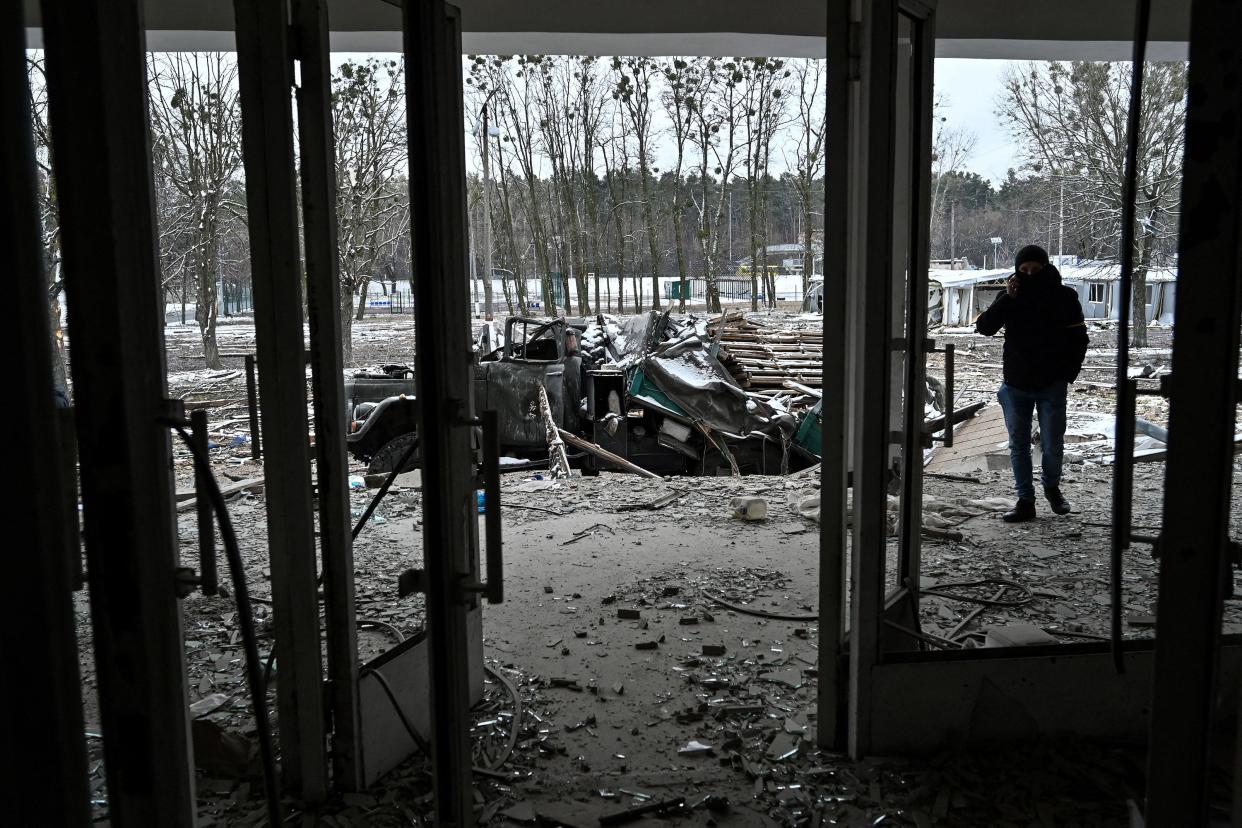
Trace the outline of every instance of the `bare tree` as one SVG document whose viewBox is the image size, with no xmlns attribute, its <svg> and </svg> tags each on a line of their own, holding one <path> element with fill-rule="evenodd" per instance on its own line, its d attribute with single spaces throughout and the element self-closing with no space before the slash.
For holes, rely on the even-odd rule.
<svg viewBox="0 0 1242 828">
<path fill-rule="evenodd" d="M 575 59 L 576 97 L 574 110 L 581 139 L 581 153 L 578 157 L 582 188 L 589 228 L 585 243 L 590 253 L 584 254 L 594 266 L 594 287 L 596 299 L 596 310 L 599 311 L 602 264 L 601 249 L 604 243 L 599 210 L 599 180 L 596 170 L 595 154 L 599 141 L 599 135 L 609 90 L 600 75 L 597 57 L 580 56 Z"/>
<path fill-rule="evenodd" d="M 465 79 L 466 90 L 475 108 L 481 113 L 484 106 L 488 106 L 489 118 L 488 130 L 495 128 L 500 136 L 496 145 L 497 157 L 491 168 L 497 172 L 500 197 L 492 202 L 492 226 L 500 226 L 502 233 L 502 254 L 509 267 L 501 267 L 502 287 L 509 313 L 513 314 L 515 298 L 520 314 L 528 314 L 526 277 L 523 264 L 526 241 L 519 242 L 513 207 L 517 186 L 511 182 L 515 177 L 505 156 L 506 146 L 514 144 L 514 137 L 506 129 L 508 109 L 502 105 L 503 99 L 493 103 L 499 93 L 508 93 L 508 57 L 470 55 L 468 75 Z M 481 123 L 479 141 L 490 140 L 491 136 L 483 136 Z"/>
<path fill-rule="evenodd" d="M 664 61 L 660 67 L 666 85 L 662 99 L 665 112 L 671 123 L 671 129 L 675 150 L 675 164 L 672 173 L 672 187 L 671 208 L 679 284 L 679 311 L 684 313 L 688 290 L 686 257 L 684 248 L 683 209 L 680 197 L 682 189 L 681 182 L 686 149 L 693 123 L 693 104 L 695 97 L 695 85 L 699 80 L 701 73 L 684 58 L 671 58 Z"/>
<path fill-rule="evenodd" d="M 1028 168 L 1063 186 L 1066 221 L 1081 248 L 1092 258 L 1119 258 L 1130 69 L 1125 63 L 1047 62 L 1008 70 L 997 112 L 1021 131 Z M 1148 63 L 1142 93 L 1142 116 L 1138 134 L 1136 260 L 1133 275 L 1132 343 L 1136 347 L 1146 346 L 1146 275 L 1157 253 L 1171 248 L 1178 229 L 1186 95 L 1186 64 L 1178 62 Z"/>
<path fill-rule="evenodd" d="M 825 168 L 823 150 L 826 131 L 826 101 L 824 97 L 825 62 L 817 59 L 806 59 L 793 62 L 798 93 L 794 155 L 795 184 L 801 209 L 803 237 L 802 246 L 802 289 L 805 296 L 814 265 L 813 237 L 815 196 L 815 184 L 822 178 Z"/>
<path fill-rule="evenodd" d="M 533 55 L 529 56 L 470 56 L 466 92 L 476 107 L 489 100 L 500 130 L 499 194 L 493 211 L 500 249 L 493 248 L 517 273 L 531 255 L 530 269 L 540 271 L 546 313 L 571 300 L 573 275 L 580 314 L 591 308 L 588 273 L 595 272 L 597 301 L 612 308 L 611 285 L 617 281 L 622 304 L 628 275 L 633 308 L 662 306 L 661 264 L 675 256 L 682 289 L 700 266 L 709 287 L 709 305 L 719 306 L 719 279 L 731 261 L 733 217 L 753 213 L 754 233 L 773 240 L 801 238 L 809 225 L 814 249 L 814 221 L 808 217 L 823 153 L 813 147 L 823 126 L 814 124 L 804 153 L 810 190 L 800 196 L 798 178 L 791 169 L 773 177 L 771 156 L 785 157 L 786 130 L 793 124 L 792 70 L 782 60 L 608 58 Z M 743 160 L 751 164 L 752 205 L 740 200 L 736 210 L 729 195 L 747 183 L 736 175 Z M 671 169 L 661 171 L 655 166 L 656 140 L 670 140 Z M 756 78 L 749 125 L 740 85 L 749 71 Z M 764 290 L 775 301 L 775 275 L 765 273 Z M 549 276 L 558 269 L 562 278 L 553 286 Z M 598 284 L 608 275 L 608 298 Z M 687 209 L 695 210 L 697 221 L 687 221 Z M 813 108 L 814 91 L 803 105 Z M 644 301 L 650 283 L 651 304 Z M 526 280 L 517 279 L 519 294 Z"/>
<path fill-rule="evenodd" d="M 514 276 L 514 289 L 519 310 L 522 315 L 528 315 L 526 278 L 522 263 L 523 257 L 518 245 L 513 214 L 511 207 L 512 201 L 510 190 L 511 174 L 504 156 L 504 143 L 509 140 L 507 136 L 503 136 L 497 148 L 497 165 L 500 175 L 501 198 L 499 198 L 508 256 Z M 502 288 L 505 292 L 509 312 L 513 313 L 513 302 L 508 284 L 507 275 L 502 280 Z"/>
<path fill-rule="evenodd" d="M 553 238 L 562 270 L 561 278 L 565 293 L 565 305 L 569 304 L 570 290 L 569 276 L 565 271 L 566 263 L 574 272 L 578 314 L 589 314 L 588 293 L 582 249 L 582 223 L 575 185 L 581 165 L 577 131 L 574 123 L 577 116 L 574 100 L 576 92 L 575 57 L 560 59 L 542 58 L 537 65 L 541 82 L 536 99 L 540 120 L 540 132 L 545 153 L 551 164 L 553 195 L 550 205 L 555 231 Z"/>
<path fill-rule="evenodd" d="M 648 57 L 614 57 L 613 66 L 616 77 L 615 95 L 620 102 L 622 111 L 629 122 L 637 147 L 637 165 L 643 202 L 643 214 L 650 258 L 650 272 L 652 283 L 652 309 L 659 309 L 661 305 L 659 286 L 660 261 L 650 182 L 652 172 L 651 157 L 653 150 L 653 113 L 651 107 L 652 94 L 659 71 L 655 61 Z"/>
<path fill-rule="evenodd" d="M 408 227 L 409 208 L 404 181 L 406 143 L 403 69 L 398 61 L 369 58 L 361 62 L 347 61 L 332 76 L 332 106 L 334 126 L 343 350 L 345 362 L 352 362 L 352 321 L 363 319 L 369 282 L 377 277 L 380 258 L 391 255 Z"/>
<path fill-rule="evenodd" d="M 217 337 L 219 309 L 220 249 L 225 202 L 241 167 L 239 99 L 235 56 L 225 52 L 159 54 L 150 56 L 150 86 L 153 158 L 158 185 L 170 188 L 160 199 L 161 250 L 166 275 L 179 272 L 195 284 L 195 319 L 199 326 L 207 368 L 221 368 Z"/>
<path fill-rule="evenodd" d="M 721 241 L 727 230 L 723 226 L 726 216 L 730 182 L 738 164 L 741 98 L 738 88 L 744 76 L 735 61 L 720 63 L 715 58 L 696 58 L 691 62 L 696 74 L 691 105 L 692 127 L 688 137 L 697 151 L 696 173 L 700 193 L 692 196 L 699 219 L 697 235 L 704 272 L 709 312 L 721 312 L 719 281 L 729 254 L 722 256 Z"/>
<path fill-rule="evenodd" d="M 764 224 L 767 204 L 766 183 L 771 151 L 771 140 L 778 127 L 783 104 L 780 80 L 786 73 L 783 59 L 759 57 L 736 59 L 742 73 L 742 100 L 747 139 L 745 167 L 750 212 L 749 233 L 751 256 L 751 310 L 758 311 L 759 276 L 761 272 L 766 305 L 775 307 L 775 285 L 767 267 L 767 250 L 769 242 Z"/>
<path fill-rule="evenodd" d="M 624 228 L 625 214 L 629 205 L 628 190 L 629 155 L 626 120 L 614 110 L 611 114 L 612 134 L 605 139 L 601 139 L 600 146 L 605 167 L 605 180 L 611 204 L 610 211 L 613 223 L 617 268 L 618 295 L 617 300 L 617 311 L 621 312 L 624 306 L 624 282 L 626 270 L 626 246 L 627 238 Z M 637 314 L 642 308 L 642 295 L 635 273 L 634 310 Z"/>
<path fill-rule="evenodd" d="M 949 101 L 942 95 L 938 95 L 933 103 L 932 182 L 930 212 L 933 237 L 937 229 L 945 226 L 943 215 L 946 203 L 951 204 L 957 202 L 958 194 L 951 185 L 956 181 L 955 174 L 963 170 L 977 144 L 977 135 L 969 129 L 951 124 L 944 112 Z"/>
<path fill-rule="evenodd" d="M 541 182 L 542 160 L 537 151 L 538 126 L 535 103 L 539 81 L 537 75 L 539 56 L 519 56 L 515 58 L 500 58 L 498 63 L 476 62 L 470 71 L 475 79 L 486 73 L 491 76 L 489 82 L 499 89 L 496 96 L 498 113 L 524 180 L 526 198 L 522 201 L 526 220 L 531 232 L 533 247 L 540 276 L 542 298 L 546 313 L 556 315 L 557 301 L 552 287 L 548 240 L 547 223 L 541 211 Z"/>
<path fill-rule="evenodd" d="M 44 274 L 47 279 L 48 312 L 52 337 L 50 342 L 54 386 L 68 401 L 68 386 L 64 355 L 64 335 L 61 319 L 60 297 L 63 291 L 63 276 L 60 246 L 60 228 L 55 176 L 53 172 L 51 136 L 48 115 L 47 85 L 43 53 L 27 52 L 27 70 L 36 165 L 37 189 L 36 195 L 39 212 L 42 241 Z"/>
</svg>

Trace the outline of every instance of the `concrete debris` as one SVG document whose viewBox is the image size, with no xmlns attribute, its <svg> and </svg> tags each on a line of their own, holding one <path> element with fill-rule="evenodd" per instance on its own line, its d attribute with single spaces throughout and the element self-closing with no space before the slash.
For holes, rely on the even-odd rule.
<svg viewBox="0 0 1242 828">
<path fill-rule="evenodd" d="M 778 461 L 765 467 L 736 451 L 737 479 L 722 454 L 693 486 L 614 473 L 549 481 L 547 471 L 511 469 L 501 484 L 512 601 L 486 609 L 483 649 L 487 663 L 512 681 L 524 708 L 516 722 L 507 690 L 489 678 L 473 715 L 472 738 L 480 768 L 502 758 L 497 778 L 475 775 L 480 824 L 599 824 L 599 817 L 636 820 L 664 813 L 694 825 L 732 811 L 720 824 L 813 825 L 886 825 L 1114 824 L 1124 820 L 1129 778 L 1141 778 L 1142 757 L 1086 745 L 1034 743 L 907 762 L 887 759 L 855 762 L 815 743 L 827 725 L 816 718 L 818 630 L 812 621 L 786 621 L 747 614 L 812 615 L 817 611 L 814 564 L 820 503 L 818 462 L 808 459 L 807 474 L 782 476 Z M 1078 640 L 1106 631 L 1110 603 L 1106 578 L 1110 470 L 1096 459 L 1111 451 L 1111 435 L 1098 427 L 1112 409 L 1112 387 L 1096 387 L 1089 378 L 1071 391 L 1070 463 L 1062 483 L 1077 512 L 1056 519 L 1040 504 L 1040 519 L 1019 528 L 1002 525 L 997 514 L 1012 504 L 1009 466 L 927 474 L 922 523 L 945 534 L 924 541 L 921 586 L 1001 577 L 1027 586 L 1035 597 L 1019 606 L 987 607 L 954 634 L 978 604 L 929 594 L 921 600 L 919 626 L 926 633 L 975 643 Z M 216 755 L 199 756 L 200 818 L 216 825 L 253 825 L 262 822 L 261 791 L 253 777 L 253 733 L 232 599 L 198 597 L 185 601 L 186 661 L 196 729 Z M 722 330 L 719 362 L 749 400 L 788 412 L 801 423 L 819 401 L 816 370 L 793 364 L 819 347 L 801 335 L 797 318 L 737 316 L 737 322 L 696 321 L 710 350 L 711 335 Z M 367 526 L 355 547 L 358 613 L 414 636 L 422 629 L 424 598 L 416 593 L 394 603 L 390 576 L 421 550 L 421 475 L 400 474 L 382 509 L 388 523 Z M 429 766 L 415 756 L 365 794 L 333 802 L 323 814 L 324 825 L 432 824 Z M 255 596 L 270 597 L 263 490 L 253 484 L 253 496 L 230 505 Z M 1124 596 L 1127 639 L 1152 635 L 1156 567 L 1148 547 L 1127 551 Z M 958 406 L 993 397 L 999 374 L 999 342 L 958 350 Z M 239 482 L 263 477 L 246 444 L 228 439 L 247 427 L 244 418 L 222 427 L 211 456 L 222 477 Z M 673 416 L 660 415 L 640 439 L 705 448 L 723 439 L 731 454 L 739 443 L 714 429 L 710 438 Z M 1161 470 L 1149 464 L 1135 469 L 1135 531 L 1156 534 Z M 690 371 L 698 365 L 677 355 L 699 350 L 676 322 L 666 332 L 660 358 Z M 359 629 L 360 658 L 365 661 L 392 647 L 394 636 L 379 625 Z M 735 498 L 760 498 L 767 505 L 767 521 L 726 520 Z M 93 798 L 106 799 L 100 738 L 89 738 Z M 1167 402 L 1143 396 L 1138 415 L 1157 425 L 1167 422 Z M 264 655 L 271 648 L 270 608 L 254 607 Z M 192 558 L 192 513 L 182 513 L 182 560 Z M 178 490 L 193 489 L 185 455 L 174 458 Z M 615 431 L 638 425 L 620 393 Z M 211 412 L 213 430 L 233 415 L 224 394 Z M 1227 630 L 1242 628 L 1242 605 L 1225 607 Z M 170 378 L 170 396 L 193 395 L 188 378 Z M 372 493 L 356 489 L 349 505 L 361 513 Z M 83 644 L 83 675 L 92 679 L 89 643 Z M 589 439 L 605 448 L 607 421 Z M 681 751 L 693 745 L 709 747 L 712 755 Z M 987 600 L 998 587 L 968 591 Z M 896 498 L 889 507 L 891 529 L 896 529 Z M 645 418 L 660 404 L 645 399 Z"/>
<path fill-rule="evenodd" d="M 713 751 L 712 747 L 697 740 L 692 740 L 678 750 L 678 755 L 683 756 L 703 756 L 712 755 Z"/>
<path fill-rule="evenodd" d="M 1045 645 L 1058 643 L 1056 638 L 1036 626 L 1029 624 L 1007 624 L 1001 625 L 984 626 L 982 630 L 986 636 L 985 647 L 1007 647 Z"/>
</svg>

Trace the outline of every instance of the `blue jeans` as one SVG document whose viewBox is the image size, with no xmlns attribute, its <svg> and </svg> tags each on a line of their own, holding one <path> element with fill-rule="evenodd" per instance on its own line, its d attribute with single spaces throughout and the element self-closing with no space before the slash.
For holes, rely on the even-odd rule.
<svg viewBox="0 0 1242 828">
<path fill-rule="evenodd" d="M 1031 450 L 1032 410 L 1037 411 L 1038 416 L 1042 459 L 1041 480 L 1045 488 L 1058 487 L 1060 482 L 1063 458 L 1063 442 L 1066 425 L 1066 407 L 1068 384 L 1062 381 L 1034 391 L 1028 391 L 1002 384 L 997 395 L 1003 411 L 1009 438 L 1009 448 L 1017 495 L 1021 498 L 1034 498 L 1033 474 Z"/>
</svg>

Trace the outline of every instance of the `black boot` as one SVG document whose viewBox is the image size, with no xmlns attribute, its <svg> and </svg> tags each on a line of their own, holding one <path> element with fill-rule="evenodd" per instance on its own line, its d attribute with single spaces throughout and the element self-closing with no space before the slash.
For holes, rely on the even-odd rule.
<svg viewBox="0 0 1242 828">
<path fill-rule="evenodd" d="M 1072 510 L 1070 503 L 1063 496 L 1058 487 L 1045 487 L 1045 495 L 1053 512 L 1058 515 L 1064 515 L 1069 514 Z"/>
<path fill-rule="evenodd" d="M 1032 520 L 1036 518 L 1035 502 L 1033 498 L 1019 498 L 1013 508 L 1002 515 L 1002 520 L 1012 523 Z"/>
</svg>

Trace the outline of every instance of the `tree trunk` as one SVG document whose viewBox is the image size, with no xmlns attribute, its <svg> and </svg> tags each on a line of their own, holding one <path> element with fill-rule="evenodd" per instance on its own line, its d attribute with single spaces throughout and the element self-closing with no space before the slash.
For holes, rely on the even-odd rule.
<svg viewBox="0 0 1242 828">
<path fill-rule="evenodd" d="M 590 287 L 586 270 L 586 261 L 581 243 L 573 248 L 574 252 L 573 257 L 575 264 L 575 281 L 578 293 L 577 309 L 580 316 L 587 316 L 591 314 L 590 295 Z"/>
<path fill-rule="evenodd" d="M 507 167 L 503 160 L 503 152 L 501 148 L 498 160 L 500 167 L 501 199 L 507 243 L 511 258 L 519 311 L 522 316 L 528 315 L 526 282 L 521 264 L 521 257 L 517 250 L 515 229 L 509 191 Z M 506 298 L 509 303 L 509 314 L 513 314 L 513 305 L 506 293 Z"/>
<path fill-rule="evenodd" d="M 359 299 L 354 318 L 357 321 L 363 321 L 367 305 L 367 300 L 370 278 L 368 277 L 363 277 L 360 282 L 357 291 Z"/>
<path fill-rule="evenodd" d="M 526 173 L 526 180 L 529 203 L 527 205 L 529 222 L 533 238 L 536 257 L 536 263 L 539 273 L 542 297 L 546 314 L 555 316 L 556 305 L 552 289 L 547 243 L 544 225 L 539 213 L 540 196 L 538 189 L 538 181 L 529 169 Z"/>
<path fill-rule="evenodd" d="M 1139 348 L 1147 347 L 1146 293 L 1147 273 L 1150 267 L 1154 237 L 1151 233 L 1145 232 L 1140 241 L 1140 250 L 1139 261 L 1133 272 L 1131 314 L 1132 312 L 1132 347 Z"/>
<path fill-rule="evenodd" d="M 511 316 L 514 315 L 514 306 L 512 294 L 512 290 L 509 277 L 506 275 L 506 271 L 501 270 L 502 284 L 502 294 L 505 300 L 507 309 L 507 315 Z"/>
<path fill-rule="evenodd" d="M 750 230 L 749 236 L 750 240 L 751 260 L 750 274 L 751 290 L 750 304 L 752 312 L 758 312 L 758 277 L 760 265 L 758 227 L 758 208 L 755 190 L 752 182 L 750 202 L 751 213 L 749 222 Z"/>
<path fill-rule="evenodd" d="M 617 248 L 617 280 L 618 286 L 616 306 L 618 315 L 623 312 L 624 283 L 625 275 L 625 252 L 623 227 L 619 210 L 614 210 L 615 229 Z"/>
<path fill-rule="evenodd" d="M 61 323 L 61 308 L 58 295 L 54 294 L 50 296 L 48 308 L 51 334 L 50 341 L 52 372 L 54 389 L 60 394 L 64 395 L 65 400 L 69 399 L 66 369 L 64 359 L 64 346 L 63 331 Z"/>
<path fill-rule="evenodd" d="M 601 252 L 602 240 L 598 212 L 597 194 L 595 184 L 596 180 L 589 166 L 584 177 L 584 184 L 590 232 L 590 250 L 588 255 L 594 266 L 594 283 L 595 299 L 594 308 L 596 313 L 603 312 L 603 298 L 600 292 L 600 283 L 602 272 L 602 261 Z M 593 152 L 588 163 L 593 164 Z"/>
<path fill-rule="evenodd" d="M 222 366 L 217 342 L 218 302 L 216 255 L 216 228 L 215 211 L 211 205 L 204 205 L 201 216 L 202 230 L 199 239 L 200 248 L 196 270 L 196 301 L 195 318 L 200 328 L 206 367 L 211 370 L 220 370 Z"/>
<path fill-rule="evenodd" d="M 699 241 L 700 255 L 704 271 L 705 289 L 707 308 L 708 312 L 720 312 L 719 292 L 715 268 L 712 259 L 713 254 L 709 240 L 709 232 L 706 226 L 706 214 L 700 225 Z"/>
<path fill-rule="evenodd" d="M 353 298 L 354 294 L 352 286 L 354 280 L 349 277 L 341 278 L 340 303 L 340 312 L 342 345 L 343 365 L 352 365 L 352 329 L 354 318 Z M 410 288 L 413 288 L 412 279 Z"/>
<path fill-rule="evenodd" d="M 616 308 L 617 314 L 624 313 L 624 281 L 626 272 L 625 257 L 625 244 L 624 227 L 620 209 L 613 208 L 613 213 L 617 250 L 617 275 L 618 287 Z M 614 204 L 618 203 L 615 194 L 613 198 Z"/>
<path fill-rule="evenodd" d="M 568 261 L 572 263 L 574 270 L 574 283 L 577 290 L 576 305 L 579 316 L 586 316 L 590 314 L 589 295 L 589 288 L 586 275 L 585 257 L 583 248 L 584 242 L 571 240 L 582 240 L 581 224 L 576 206 L 571 175 L 569 169 L 561 169 L 561 189 L 563 205 L 570 234 Z M 566 310 L 569 304 L 568 281 L 566 277 Z"/>
<path fill-rule="evenodd" d="M 550 262 L 546 245 L 546 241 L 536 236 L 536 251 L 537 261 L 540 271 L 540 282 L 545 313 L 551 316 L 555 316 L 557 306 L 550 267 Z"/>
<path fill-rule="evenodd" d="M 661 306 L 661 298 L 659 294 L 659 259 L 655 225 L 652 208 L 649 181 L 649 168 L 645 141 L 640 144 L 640 175 L 643 198 L 643 213 L 647 231 L 651 270 L 651 274 L 653 294 L 651 307 L 657 311 Z"/>
<path fill-rule="evenodd" d="M 571 286 L 568 270 L 562 264 L 561 278 L 563 298 L 562 305 L 565 315 L 570 312 L 572 299 Z"/>
<path fill-rule="evenodd" d="M 802 296 L 806 297 L 810 284 L 810 279 L 813 274 L 814 257 L 812 247 L 813 238 L 810 190 L 809 185 L 803 193 L 802 204 L 804 217 L 803 228 L 803 253 Z"/>
<path fill-rule="evenodd" d="M 50 238 L 46 248 L 45 259 L 46 274 L 48 282 L 48 309 L 51 335 L 50 342 L 54 388 L 64 395 L 65 400 L 69 399 L 68 383 L 64 355 L 65 350 L 61 311 L 60 296 L 63 286 L 60 276 L 59 247 L 59 232 L 49 233 Z"/>
<path fill-rule="evenodd" d="M 679 312 L 684 314 L 685 310 L 688 287 L 686 260 L 683 241 L 683 219 L 678 197 L 674 194 L 673 205 L 673 224 L 679 284 Z M 673 184 L 675 191 L 680 185 L 679 177 Z"/>
</svg>

